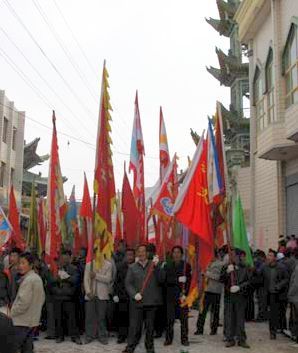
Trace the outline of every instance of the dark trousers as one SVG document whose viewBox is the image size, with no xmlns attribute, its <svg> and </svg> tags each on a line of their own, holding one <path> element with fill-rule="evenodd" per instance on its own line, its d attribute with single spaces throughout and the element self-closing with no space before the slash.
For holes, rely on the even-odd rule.
<svg viewBox="0 0 298 353">
<path fill-rule="evenodd" d="M 288 304 L 286 300 L 280 300 L 280 305 L 279 320 L 279 324 L 278 328 L 281 330 L 287 330 L 288 327 L 286 314 L 287 310 L 287 308 Z"/>
<path fill-rule="evenodd" d="M 118 338 L 122 339 L 126 339 L 128 335 L 129 321 L 129 302 L 128 300 L 126 301 L 120 301 L 117 306 L 116 315 L 118 327 Z"/>
<path fill-rule="evenodd" d="M 54 306 L 54 302 L 52 301 L 47 301 L 46 304 L 46 315 L 47 331 L 47 335 L 50 336 L 55 336 L 55 323 Z"/>
<path fill-rule="evenodd" d="M 76 311 L 75 304 L 74 302 L 66 301 L 55 300 L 54 303 L 55 329 L 56 327 L 56 337 L 63 338 L 65 334 L 64 330 L 65 324 L 66 322 L 67 328 L 67 332 L 69 336 L 74 337 L 78 337 L 79 335 L 79 331 L 76 324 Z"/>
<path fill-rule="evenodd" d="M 27 327 L 17 326 L 15 326 L 15 338 L 17 347 L 20 353 L 33 353 L 33 342 L 31 332 L 31 328 Z"/>
<path fill-rule="evenodd" d="M 85 333 L 88 338 L 93 339 L 97 338 L 99 339 L 108 337 L 107 326 L 107 316 L 108 300 L 99 300 L 97 297 L 89 301 L 86 301 L 85 306 Z"/>
<path fill-rule="evenodd" d="M 256 289 L 256 294 L 258 305 L 258 309 L 257 320 L 263 321 L 261 320 L 267 320 L 268 316 L 267 306 L 268 308 L 267 302 L 267 298 L 266 293 L 264 287 L 260 287 Z"/>
<path fill-rule="evenodd" d="M 16 338 L 16 330 L 14 326 L 13 325 L 12 320 L 5 315 L 1 313 L 0 314 L 0 353 L 16 353 L 17 349 Z"/>
<path fill-rule="evenodd" d="M 268 297 L 269 315 L 269 329 L 271 333 L 276 334 L 276 332 L 279 326 L 280 310 L 280 306 L 279 295 L 275 293 L 268 293 Z"/>
<path fill-rule="evenodd" d="M 235 294 L 225 293 L 225 303 L 226 309 L 225 313 L 226 317 L 225 324 L 226 325 L 225 330 L 227 341 L 234 341 L 236 337 L 239 342 L 246 342 L 245 321 L 245 312 L 247 300 L 243 295 L 239 294 Z"/>
<path fill-rule="evenodd" d="M 145 347 L 148 353 L 154 351 L 154 323 L 156 308 L 153 306 L 140 306 L 133 302 L 130 302 L 130 322 L 128 338 L 127 351 L 132 353 L 135 349 L 141 339 L 142 333 L 143 324 L 145 323 L 145 331 L 146 329 L 145 338 Z"/>
<path fill-rule="evenodd" d="M 167 323 L 167 310 L 166 305 L 161 305 L 156 308 L 156 310 L 159 314 L 159 315 L 155 317 L 154 329 L 157 336 L 162 336 L 162 335 L 165 330 Z"/>
<path fill-rule="evenodd" d="M 217 330 L 219 325 L 220 303 L 221 298 L 221 294 L 206 292 L 205 295 L 202 312 L 200 313 L 199 314 L 197 322 L 197 327 L 198 331 L 203 333 L 204 329 L 205 321 L 209 308 L 212 314 L 211 331 L 213 333 L 217 333 Z"/>
<path fill-rule="evenodd" d="M 167 315 L 166 336 L 166 341 L 168 342 L 172 342 L 174 337 L 174 326 L 175 320 L 177 317 L 180 321 L 181 325 L 181 341 L 182 343 L 188 341 L 188 308 L 181 308 L 179 303 L 167 303 Z"/>
<path fill-rule="evenodd" d="M 292 324 L 292 333 L 296 338 L 296 342 L 298 342 L 298 302 L 296 303 L 291 304 L 292 318 L 293 323 Z"/>
</svg>

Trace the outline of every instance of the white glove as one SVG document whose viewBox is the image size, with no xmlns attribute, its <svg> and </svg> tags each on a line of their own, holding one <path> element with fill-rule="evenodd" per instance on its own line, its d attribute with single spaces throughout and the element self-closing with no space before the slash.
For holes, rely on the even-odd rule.
<svg viewBox="0 0 298 353">
<path fill-rule="evenodd" d="M 231 293 L 236 293 L 240 291 L 240 287 L 236 285 L 235 285 L 231 287 L 230 290 Z"/>
<path fill-rule="evenodd" d="M 180 301 L 183 302 L 186 300 L 186 296 L 184 295 L 183 294 L 180 298 Z"/>
<path fill-rule="evenodd" d="M 229 264 L 227 268 L 227 273 L 230 273 L 234 271 L 235 269 L 234 265 L 233 264 Z"/>
<path fill-rule="evenodd" d="M 119 298 L 116 294 L 113 298 L 113 302 L 115 303 L 119 303 Z"/>
<path fill-rule="evenodd" d="M 134 298 L 137 302 L 138 302 L 142 300 L 142 295 L 139 293 L 137 293 Z"/>
<path fill-rule="evenodd" d="M 58 273 L 58 275 L 62 280 L 67 279 L 71 276 L 67 273 L 67 272 L 63 270 L 59 270 Z"/>
<path fill-rule="evenodd" d="M 159 256 L 157 255 L 155 255 L 152 260 L 153 263 L 156 267 L 158 265 L 159 261 Z"/>
<path fill-rule="evenodd" d="M 186 276 L 181 276 L 179 277 L 178 278 L 178 282 L 181 283 L 186 283 L 187 279 Z"/>
</svg>

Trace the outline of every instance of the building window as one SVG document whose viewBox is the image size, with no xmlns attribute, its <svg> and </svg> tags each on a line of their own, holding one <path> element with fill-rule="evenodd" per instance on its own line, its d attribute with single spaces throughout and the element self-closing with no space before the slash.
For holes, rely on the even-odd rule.
<svg viewBox="0 0 298 353">
<path fill-rule="evenodd" d="M 284 71 L 286 86 L 286 106 L 287 108 L 293 104 L 298 102 L 298 77 L 297 72 L 298 65 L 297 36 L 297 26 L 293 24 L 290 31 L 284 53 L 283 64 L 284 62 Z"/>
<path fill-rule="evenodd" d="M 6 168 L 6 164 L 3 162 L 1 162 L 0 175 L 0 187 L 3 187 L 4 186 L 5 172 Z"/>
<path fill-rule="evenodd" d="M 4 143 L 7 143 L 8 126 L 8 119 L 5 117 L 4 116 L 3 129 L 2 139 Z"/>
<path fill-rule="evenodd" d="M 11 168 L 10 182 L 12 186 L 13 184 L 14 186 L 15 169 L 13 168 Z"/>
<path fill-rule="evenodd" d="M 266 79 L 267 99 L 267 111 L 268 123 L 275 121 L 274 102 L 274 79 L 273 58 L 273 52 L 274 51 L 270 50 L 266 66 Z"/>
<path fill-rule="evenodd" d="M 15 152 L 16 148 L 16 144 L 17 132 L 17 128 L 15 127 L 13 127 L 13 131 L 12 142 L 12 150 L 14 150 Z"/>
<path fill-rule="evenodd" d="M 255 74 L 254 83 L 254 104 L 256 108 L 256 113 L 257 127 L 259 131 L 263 130 L 267 125 L 267 123 L 265 120 L 264 98 L 261 76 L 261 73 L 258 67 Z"/>
</svg>

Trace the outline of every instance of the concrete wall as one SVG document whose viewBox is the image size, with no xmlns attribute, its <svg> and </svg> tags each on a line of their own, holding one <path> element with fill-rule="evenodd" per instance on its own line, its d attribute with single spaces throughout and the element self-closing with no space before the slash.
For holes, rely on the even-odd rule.
<svg viewBox="0 0 298 353">
<path fill-rule="evenodd" d="M 282 55 L 291 24 L 292 15 L 298 16 L 298 0 L 268 0 L 271 4 L 266 15 L 262 17 L 262 23 L 255 31 L 251 30 L 254 35 L 248 38 L 249 49 L 252 49 L 250 57 L 250 84 L 252 88 L 255 69 L 258 65 L 261 70 L 261 75 L 263 82 L 265 105 L 266 110 L 267 99 L 265 89 L 265 68 L 270 46 L 273 50 L 274 83 L 275 93 L 275 107 L 276 121 L 262 131 L 256 131 L 256 117 L 252 99 L 251 103 L 251 125 L 254 130 L 251 134 L 251 214 L 251 223 L 255 246 L 264 249 L 271 247 L 276 248 L 278 236 L 285 233 L 286 223 L 285 178 L 298 172 L 298 155 L 294 160 L 280 161 L 261 160 L 260 156 L 274 146 L 285 144 L 293 145 L 294 143 L 286 139 L 298 129 L 298 105 L 294 105 L 285 110 L 285 83 L 282 74 Z"/>
<path fill-rule="evenodd" d="M 21 199 L 23 168 L 24 140 L 25 114 L 26 113 L 18 111 L 14 105 L 14 103 L 7 98 L 4 91 L 0 91 L 0 162 L 4 162 L 6 165 L 6 169 L 4 179 L 4 186 L 0 188 L 0 204 L 5 207 L 7 206 L 7 198 L 10 185 L 13 183 L 15 190 L 18 204 L 20 205 Z M 8 125 L 7 140 L 5 144 L 3 141 L 3 125 L 4 117 L 9 121 Z M 15 150 L 12 149 L 13 137 L 13 129 L 16 128 L 16 139 Z M 12 182 L 11 173 L 11 169 L 14 168 L 14 179 Z"/>
</svg>

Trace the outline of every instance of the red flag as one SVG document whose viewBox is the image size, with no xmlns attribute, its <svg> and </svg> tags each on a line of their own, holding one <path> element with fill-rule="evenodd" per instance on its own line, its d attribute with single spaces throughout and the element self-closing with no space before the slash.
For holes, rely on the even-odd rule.
<svg viewBox="0 0 298 353">
<path fill-rule="evenodd" d="M 210 208 L 208 194 L 207 167 L 207 145 L 202 136 L 197 147 L 193 160 L 177 198 L 174 208 L 174 212 L 177 219 L 199 237 L 200 241 L 203 245 L 198 248 L 204 248 L 204 254 L 200 252 L 199 260 L 201 269 L 204 271 L 213 256 L 213 239 L 210 212 Z"/>
<path fill-rule="evenodd" d="M 11 187 L 9 197 L 9 204 L 8 219 L 13 229 L 12 235 L 11 236 L 8 242 L 10 246 L 14 246 L 18 248 L 23 251 L 26 249 L 26 242 L 21 232 L 19 220 L 19 213 L 16 202 L 13 185 L 11 185 Z"/>
<path fill-rule="evenodd" d="M 100 107 L 97 136 L 94 185 L 94 193 L 96 198 L 95 209 L 95 223 L 94 228 L 96 241 L 99 245 L 95 247 L 98 249 L 96 257 L 96 265 L 99 269 L 102 263 L 103 257 L 110 258 L 112 254 L 113 250 L 112 219 L 112 214 L 115 202 L 115 186 L 111 147 L 111 139 L 110 134 L 111 128 L 110 124 L 111 118 L 110 112 L 112 108 L 110 104 L 110 99 L 108 90 L 109 86 L 108 79 L 109 76 L 104 62 L 102 79 L 102 83 Z"/>
<path fill-rule="evenodd" d="M 55 112 L 53 110 L 53 115 L 52 119 L 53 123 L 53 129 L 51 151 L 49 166 L 49 171 L 47 195 L 47 200 L 48 222 L 45 250 L 46 254 L 46 262 L 51 266 L 51 270 L 55 273 L 57 270 L 55 259 L 57 259 L 60 252 L 62 242 L 61 229 L 61 221 L 65 215 L 67 208 L 63 188 L 63 181 L 60 166 L 58 147 Z"/>
<path fill-rule="evenodd" d="M 40 236 L 42 251 L 45 251 L 46 233 L 46 220 L 44 208 L 44 199 L 42 196 L 38 201 L 38 232 Z"/>
<path fill-rule="evenodd" d="M 114 240 L 115 238 L 115 244 L 118 244 L 123 238 L 122 229 L 122 225 L 121 208 L 121 204 L 120 193 L 119 190 L 117 194 L 116 207 L 116 224 L 115 235 Z"/>
<path fill-rule="evenodd" d="M 130 159 L 129 171 L 133 171 L 134 178 L 133 187 L 133 194 L 135 198 L 138 211 L 140 215 L 138 218 L 138 230 L 140 242 L 142 243 L 146 240 L 145 223 L 145 197 L 144 174 L 144 163 L 143 156 L 145 155 L 143 138 L 142 131 L 139 108 L 138 99 L 138 94 L 136 91 L 135 106 L 135 111 L 133 127 L 131 146 Z"/>
<path fill-rule="evenodd" d="M 92 219 L 93 217 L 91 201 L 90 196 L 87 179 L 85 173 L 84 175 L 84 189 L 81 207 L 80 212 L 80 216 L 83 220 L 83 225 L 84 231 L 87 236 L 88 242 L 86 263 L 91 263 L 93 258 L 93 234 Z"/>
<path fill-rule="evenodd" d="M 160 114 L 159 135 L 159 140 L 160 160 L 160 179 L 161 183 L 162 181 L 165 176 L 168 166 L 170 163 L 170 158 L 168 144 L 166 129 L 164 120 L 163 116 L 162 107 L 160 107 Z"/>
<path fill-rule="evenodd" d="M 157 215 L 162 218 L 165 222 L 169 222 L 173 216 L 173 207 L 176 199 L 177 193 L 177 171 L 176 154 L 172 161 L 170 166 L 168 168 L 166 175 L 165 175 L 158 195 L 154 204 L 151 209 L 151 213 Z"/>
<path fill-rule="evenodd" d="M 140 239 L 138 237 L 138 221 L 139 213 L 137 209 L 133 193 L 131 189 L 129 181 L 125 170 L 124 174 L 122 190 L 122 202 L 123 224 L 123 237 L 128 247 L 136 247 L 140 243 Z"/>
</svg>

